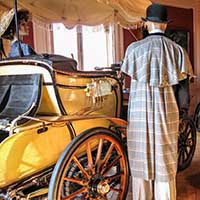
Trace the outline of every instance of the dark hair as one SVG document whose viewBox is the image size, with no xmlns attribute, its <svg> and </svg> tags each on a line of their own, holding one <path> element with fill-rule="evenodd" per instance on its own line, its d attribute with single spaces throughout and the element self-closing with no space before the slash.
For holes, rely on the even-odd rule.
<svg viewBox="0 0 200 200">
<path fill-rule="evenodd" d="M 28 10 L 24 9 L 22 9 L 18 11 L 17 14 L 19 24 L 23 19 L 25 22 L 28 22 L 30 14 Z"/>
<path fill-rule="evenodd" d="M 13 16 L 13 18 L 10 24 L 7 29 L 2 36 L 2 38 L 6 39 L 13 40 L 14 36 L 16 32 L 15 18 Z M 28 22 L 29 18 L 29 11 L 24 9 L 22 9 L 18 11 L 17 14 L 18 20 L 18 24 L 19 24 L 24 21 L 24 22 Z"/>
</svg>

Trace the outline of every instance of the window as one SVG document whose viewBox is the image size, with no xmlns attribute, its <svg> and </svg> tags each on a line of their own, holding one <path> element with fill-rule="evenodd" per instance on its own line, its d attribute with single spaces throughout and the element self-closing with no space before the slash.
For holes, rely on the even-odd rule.
<svg viewBox="0 0 200 200">
<path fill-rule="evenodd" d="M 59 23 L 55 23 L 57 24 L 53 24 L 53 36 L 54 44 L 54 53 L 57 54 L 62 55 L 68 57 L 74 57 L 75 60 L 78 60 L 77 47 L 77 41 L 76 28 L 71 29 L 69 30 L 65 28 L 63 24 Z"/>
<path fill-rule="evenodd" d="M 69 57 L 73 56 L 78 62 L 79 66 L 79 69 L 90 70 L 94 70 L 95 66 L 102 67 L 108 67 L 113 62 L 112 37 L 112 32 L 111 27 L 106 27 L 106 29 L 103 25 L 95 26 L 79 26 L 69 30 L 65 28 L 63 24 L 53 24 L 54 42 L 54 53 L 62 55 Z"/>
</svg>

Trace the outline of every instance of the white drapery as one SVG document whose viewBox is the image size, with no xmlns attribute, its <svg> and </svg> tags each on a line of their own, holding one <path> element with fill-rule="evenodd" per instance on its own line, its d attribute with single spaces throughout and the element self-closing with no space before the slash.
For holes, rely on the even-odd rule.
<svg viewBox="0 0 200 200">
<path fill-rule="evenodd" d="M 71 28 L 78 24 L 88 25 L 107 24 L 111 22 L 117 23 L 125 27 L 137 28 L 140 24 L 142 16 L 145 16 L 145 10 L 147 6 L 151 4 L 150 0 L 18 0 L 18 6 L 26 8 L 36 16 L 39 17 L 44 18 L 50 22 L 62 22 L 66 27 Z M 7 6 L 13 7 L 13 0 L 7 0 L 2 2 Z"/>
</svg>

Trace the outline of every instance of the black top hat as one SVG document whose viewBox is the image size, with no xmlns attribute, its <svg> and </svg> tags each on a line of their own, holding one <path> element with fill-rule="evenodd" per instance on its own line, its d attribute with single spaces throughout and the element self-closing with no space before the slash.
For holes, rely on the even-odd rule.
<svg viewBox="0 0 200 200">
<path fill-rule="evenodd" d="M 161 23 L 167 23 L 170 21 L 166 18 L 168 18 L 167 14 L 167 10 L 166 7 L 160 4 L 152 4 L 147 8 L 146 13 L 146 18 L 143 18 L 142 16 L 142 20 L 147 21 L 149 21 Z"/>
</svg>

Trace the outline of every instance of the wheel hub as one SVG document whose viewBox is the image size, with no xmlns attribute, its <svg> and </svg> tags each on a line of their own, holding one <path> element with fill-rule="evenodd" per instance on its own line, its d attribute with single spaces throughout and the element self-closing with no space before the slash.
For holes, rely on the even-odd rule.
<svg viewBox="0 0 200 200">
<path fill-rule="evenodd" d="M 100 174 L 94 174 L 96 175 L 92 176 L 89 182 L 88 186 L 89 196 L 92 198 L 96 198 L 102 195 L 103 195 L 107 194 L 110 190 L 110 186 L 109 185 L 102 175 Z"/>
<path fill-rule="evenodd" d="M 103 195 L 107 194 L 110 190 L 110 187 L 108 183 L 106 182 L 108 181 L 101 181 L 97 186 L 97 191 L 98 193 Z"/>
</svg>

